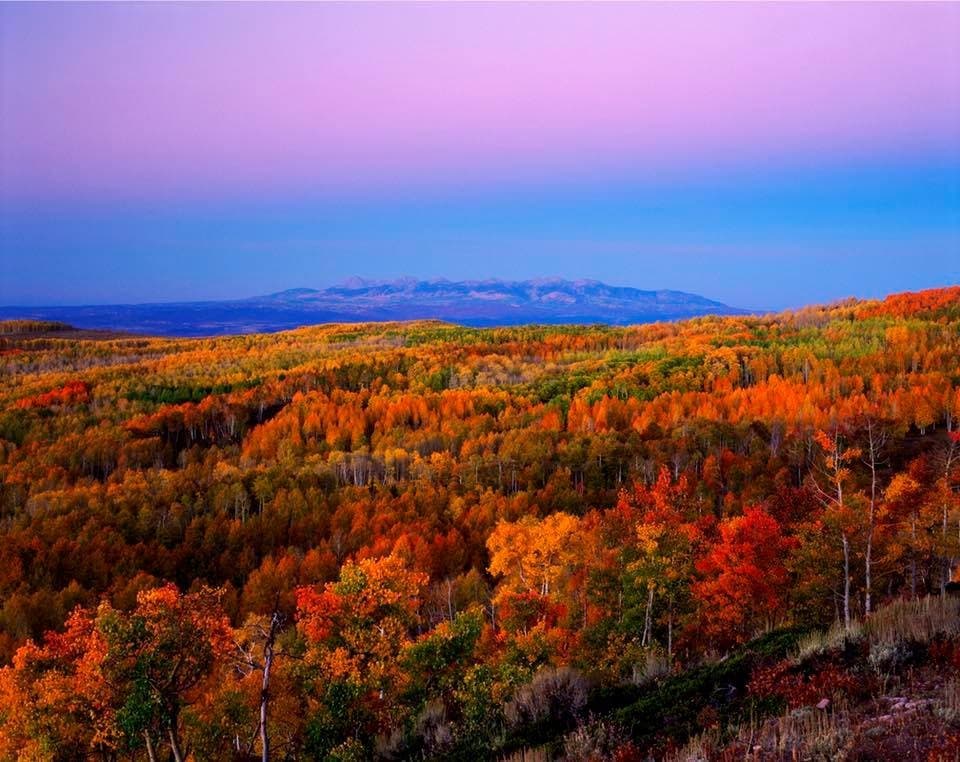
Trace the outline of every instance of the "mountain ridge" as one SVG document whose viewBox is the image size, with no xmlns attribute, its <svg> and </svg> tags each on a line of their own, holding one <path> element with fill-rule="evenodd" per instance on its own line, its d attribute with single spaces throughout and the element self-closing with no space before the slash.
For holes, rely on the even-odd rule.
<svg viewBox="0 0 960 762">
<path fill-rule="evenodd" d="M 455 281 L 443 278 L 427 280 L 405 277 L 388 281 L 353 277 L 322 289 L 299 287 L 242 299 L 159 303 L 41 307 L 0 307 L 0 318 L 58 319 L 83 328 L 96 328 L 178 336 L 218 335 L 276 331 L 316 323 L 435 319 L 477 327 L 527 324 L 608 324 L 619 325 L 681 319 L 700 316 L 752 314 L 745 310 L 693 293 L 668 289 L 646 290 L 628 286 L 616 286 L 592 279 L 571 280 L 551 277 L 523 280 L 488 279 Z"/>
</svg>

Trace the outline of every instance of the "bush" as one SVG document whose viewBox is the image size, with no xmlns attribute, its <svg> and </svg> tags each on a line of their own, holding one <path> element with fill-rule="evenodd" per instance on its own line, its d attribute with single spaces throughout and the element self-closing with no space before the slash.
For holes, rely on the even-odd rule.
<svg viewBox="0 0 960 762">
<path fill-rule="evenodd" d="M 618 750 L 626 747 L 628 740 L 622 729 L 610 722 L 599 720 L 596 720 L 580 725 L 566 736 L 563 743 L 563 762 L 592 762 L 596 760 L 613 758 Z"/>
<path fill-rule="evenodd" d="M 416 719 L 416 733 L 422 740 L 425 757 L 442 757 L 452 749 L 454 743 L 453 726 L 447 717 L 445 709 L 441 702 L 430 702 Z"/>
<path fill-rule="evenodd" d="M 542 669 L 536 674 L 531 682 L 517 689 L 512 700 L 504 705 L 504 714 L 508 730 L 514 740 L 522 739 L 529 743 L 552 737 L 573 726 L 586 707 L 588 695 L 588 682 L 578 671 L 568 667 Z"/>
<path fill-rule="evenodd" d="M 514 697 L 505 707 L 505 714 L 509 728 L 514 728 L 524 725 L 529 725 L 551 720 L 560 723 L 574 721 L 586 705 L 587 699 L 587 681 L 579 672 L 568 667 L 562 667 L 558 669 L 549 668 L 539 671 L 530 683 L 519 688 Z"/>
</svg>

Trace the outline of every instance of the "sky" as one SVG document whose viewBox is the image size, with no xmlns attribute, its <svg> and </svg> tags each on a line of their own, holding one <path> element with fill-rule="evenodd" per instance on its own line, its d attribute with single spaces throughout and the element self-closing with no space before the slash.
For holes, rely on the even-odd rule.
<svg viewBox="0 0 960 762">
<path fill-rule="evenodd" d="M 245 297 L 295 287 L 324 287 L 354 275 L 373 278 L 595 278 L 615 285 L 686 290 L 750 309 L 772 309 L 960 282 L 960 4 L 938 3 L 284 4 L 232 3 L 0 4 L 0 305 L 121 303 Z"/>
</svg>

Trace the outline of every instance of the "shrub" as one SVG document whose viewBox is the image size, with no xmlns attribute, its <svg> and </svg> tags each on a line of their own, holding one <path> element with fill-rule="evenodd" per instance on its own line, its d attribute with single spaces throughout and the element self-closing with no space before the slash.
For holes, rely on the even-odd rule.
<svg viewBox="0 0 960 762">
<path fill-rule="evenodd" d="M 540 725 L 546 723 L 559 726 L 570 726 L 582 712 L 587 702 L 588 684 L 585 678 L 577 671 L 568 667 L 554 668 L 546 668 L 537 673 L 529 684 L 520 687 L 515 693 L 514 698 L 505 705 L 504 712 L 509 728 L 514 731 L 526 727 Z"/>
<path fill-rule="evenodd" d="M 916 658 L 916 650 L 911 643 L 900 641 L 893 643 L 877 643 L 871 644 L 868 659 L 869 664 L 878 674 L 897 673 Z"/>
<path fill-rule="evenodd" d="M 418 718 L 417 724 L 419 732 L 424 740 L 424 744 L 428 754 L 438 754 L 449 748 L 453 742 L 452 724 L 448 721 L 443 704 L 439 702 L 430 702 L 425 708 Z"/>
<path fill-rule="evenodd" d="M 613 758 L 619 750 L 626 749 L 628 742 L 626 736 L 621 728 L 609 722 L 601 720 L 595 720 L 580 725 L 566 736 L 563 743 L 563 762 L 592 762 L 596 760 L 605 760 Z"/>
</svg>

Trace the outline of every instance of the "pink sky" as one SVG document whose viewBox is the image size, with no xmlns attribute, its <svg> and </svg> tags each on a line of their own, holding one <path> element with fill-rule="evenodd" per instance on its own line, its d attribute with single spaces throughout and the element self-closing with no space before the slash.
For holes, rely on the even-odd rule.
<svg viewBox="0 0 960 762">
<path fill-rule="evenodd" d="M 549 182 L 553 176 L 588 178 L 706 174 L 726 168 L 882 160 L 901 163 L 958 153 L 960 114 L 960 4 L 404 4 L 157 4 L 0 6 L 3 59 L 0 131 L 4 195 L 13 199 L 201 198 L 266 193 L 384 192 L 447 185 Z"/>
</svg>

